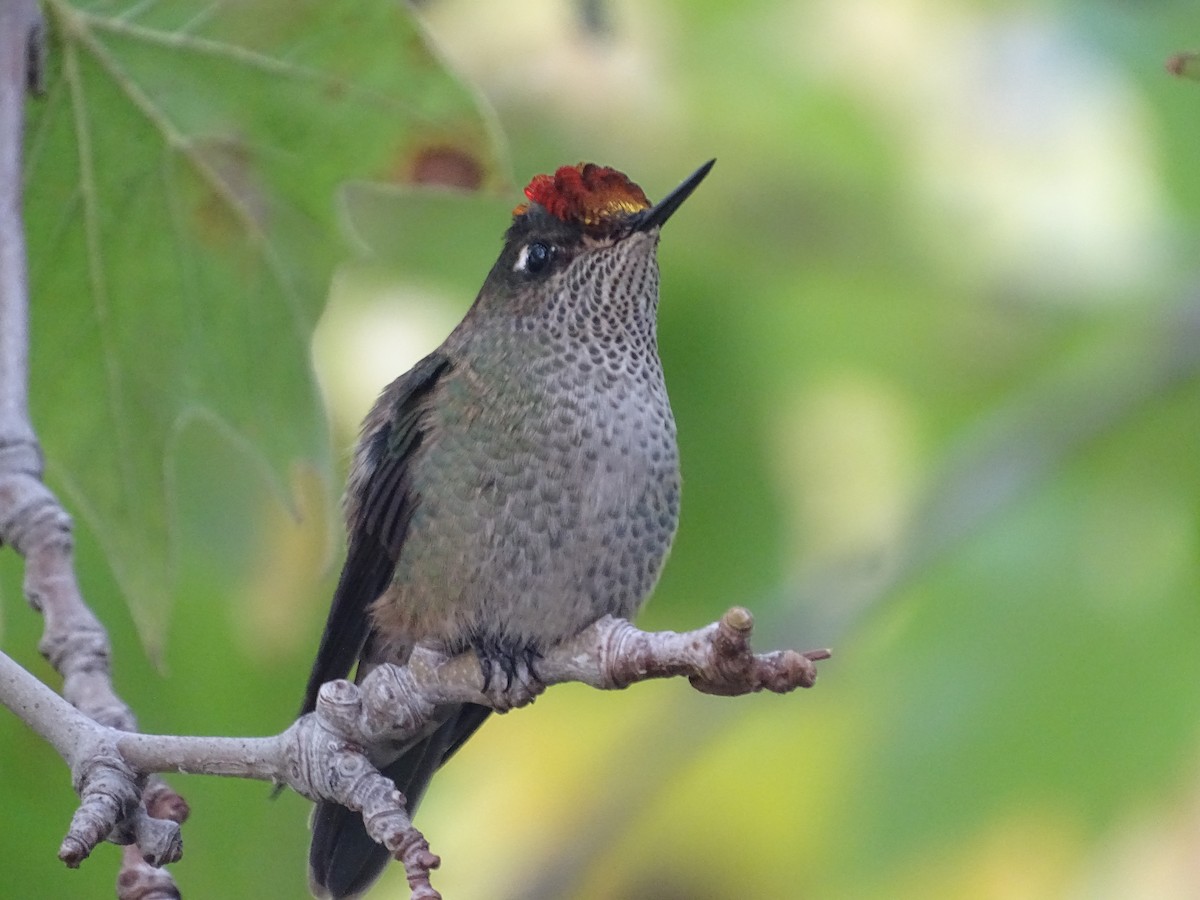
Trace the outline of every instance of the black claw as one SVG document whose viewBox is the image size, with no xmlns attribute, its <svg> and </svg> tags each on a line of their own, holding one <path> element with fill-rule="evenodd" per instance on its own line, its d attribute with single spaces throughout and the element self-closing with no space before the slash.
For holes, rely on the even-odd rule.
<svg viewBox="0 0 1200 900">
<path fill-rule="evenodd" d="M 483 681 L 483 692 L 487 693 L 491 689 L 494 677 L 501 671 L 505 675 L 504 693 L 511 692 L 515 682 L 526 682 L 526 677 L 521 677 L 523 669 L 529 679 L 541 683 L 536 670 L 536 660 L 541 659 L 542 655 L 534 645 L 522 643 L 510 638 L 479 637 L 471 643 L 480 664 Z"/>
<path fill-rule="evenodd" d="M 481 661 L 481 669 L 483 677 L 482 692 L 487 693 L 491 685 L 492 673 L 492 666 L 490 660 Z"/>
<path fill-rule="evenodd" d="M 485 652 L 482 647 L 476 646 L 476 654 L 478 658 L 483 679 L 482 692 L 487 693 L 491 685 L 495 667 L 493 657 Z"/>
<path fill-rule="evenodd" d="M 525 647 L 523 652 L 524 660 L 530 679 L 536 683 L 541 684 L 542 680 L 536 666 L 537 661 L 542 659 L 544 655 L 535 647 L 531 645 Z"/>
</svg>

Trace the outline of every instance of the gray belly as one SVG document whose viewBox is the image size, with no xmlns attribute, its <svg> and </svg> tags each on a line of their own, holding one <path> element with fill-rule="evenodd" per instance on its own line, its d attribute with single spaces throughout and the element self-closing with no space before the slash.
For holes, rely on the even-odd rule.
<svg viewBox="0 0 1200 900">
<path fill-rule="evenodd" d="M 455 649 L 480 638 L 542 647 L 575 633 L 606 613 L 630 618 L 651 592 L 666 558 L 678 523 L 680 484 L 674 422 L 662 390 L 649 398 L 629 392 L 583 402 L 573 396 L 556 396 L 548 416 L 532 408 L 527 415 L 506 420 L 482 410 L 475 416 L 444 423 L 414 466 L 413 478 L 419 499 L 391 589 L 374 608 L 375 617 L 388 628 L 403 631 L 415 641 L 434 641 Z"/>
</svg>

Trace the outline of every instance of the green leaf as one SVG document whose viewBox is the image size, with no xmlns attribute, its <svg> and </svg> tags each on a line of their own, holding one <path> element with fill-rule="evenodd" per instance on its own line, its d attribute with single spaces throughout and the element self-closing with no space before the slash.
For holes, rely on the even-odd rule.
<svg viewBox="0 0 1200 900">
<path fill-rule="evenodd" d="M 257 0 L 226 5 L 190 0 L 84 7 L 49 0 L 44 4 L 52 39 L 46 96 L 31 103 L 27 124 L 26 215 L 31 260 L 34 418 L 48 461 L 48 477 L 102 547 L 151 651 L 161 646 L 172 592 L 172 449 L 184 428 L 199 419 L 257 455 L 267 476 L 281 491 L 289 465 L 304 460 L 330 481 L 329 443 L 309 360 L 309 342 L 334 266 L 343 254 L 333 198 L 345 179 L 405 181 L 428 177 L 430 156 L 454 161 L 456 179 L 476 186 L 494 181 L 495 143 L 476 99 L 429 50 L 421 30 L 395 0 L 342 3 Z"/>
</svg>

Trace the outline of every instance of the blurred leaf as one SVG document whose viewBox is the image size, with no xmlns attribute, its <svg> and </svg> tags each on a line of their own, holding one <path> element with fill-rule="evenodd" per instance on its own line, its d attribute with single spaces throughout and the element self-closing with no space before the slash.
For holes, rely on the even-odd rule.
<svg viewBox="0 0 1200 900">
<path fill-rule="evenodd" d="M 505 229 L 509 226 L 517 191 L 500 191 L 495 195 L 479 192 L 355 182 L 344 186 L 340 196 L 342 213 L 347 231 L 353 236 L 370 265 L 385 268 L 393 279 L 401 277 L 410 284 L 440 282 L 459 295 L 464 308 L 474 297 L 499 253 Z"/>
<path fill-rule="evenodd" d="M 30 107 L 26 172 L 27 220 L 33 290 L 34 413 L 54 486 L 98 537 L 150 649 L 161 646 L 173 584 L 171 454 L 176 438 L 188 422 L 205 421 L 254 452 L 281 493 L 287 463 L 303 457 L 328 479 L 330 464 L 326 433 L 309 363 L 309 339 L 342 246 L 335 225 L 333 193 L 344 178 L 396 181 L 430 177 L 430 153 L 451 156 L 480 184 L 492 178 L 493 144 L 475 99 L 426 47 L 423 34 L 400 4 L 387 0 L 345 4 L 267 0 L 222 4 L 196 0 L 81 6 L 50 0 L 45 5 L 53 42 L 45 97 Z"/>
</svg>

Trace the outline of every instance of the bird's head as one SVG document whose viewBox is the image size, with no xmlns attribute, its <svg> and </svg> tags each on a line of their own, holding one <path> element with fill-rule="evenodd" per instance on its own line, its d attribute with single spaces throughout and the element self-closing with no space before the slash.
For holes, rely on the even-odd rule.
<svg viewBox="0 0 1200 900">
<path fill-rule="evenodd" d="M 590 301 L 612 315 L 652 313 L 657 300 L 657 270 L 655 252 L 661 227 L 705 177 L 715 161 L 708 161 L 657 204 L 651 204 L 641 188 L 618 170 L 589 163 L 561 167 L 552 175 L 536 175 L 525 189 L 526 202 L 517 207 L 505 238 L 505 246 L 486 283 L 480 300 L 501 305 L 506 312 L 531 313 Z"/>
</svg>

